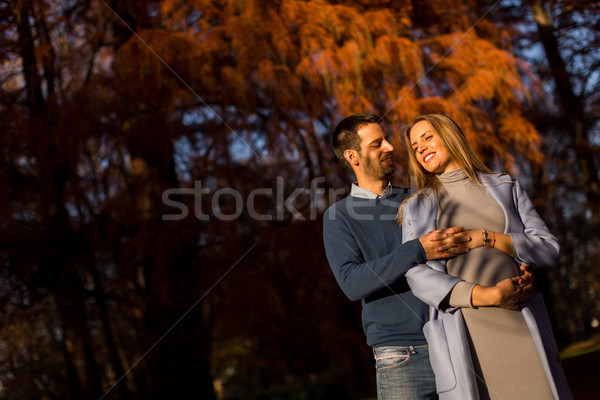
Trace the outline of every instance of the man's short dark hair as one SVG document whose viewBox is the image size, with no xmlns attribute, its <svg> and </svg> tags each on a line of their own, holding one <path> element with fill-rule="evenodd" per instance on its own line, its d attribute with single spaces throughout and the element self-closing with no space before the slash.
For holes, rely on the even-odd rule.
<svg viewBox="0 0 600 400">
<path fill-rule="evenodd" d="M 360 154 L 360 143 L 361 139 L 358 135 L 358 131 L 364 126 L 373 123 L 380 124 L 380 118 L 373 114 L 363 113 L 349 116 L 338 123 L 333 133 L 332 141 L 332 145 L 334 152 L 339 160 L 347 167 L 352 168 L 343 155 L 346 150 L 357 150 Z"/>
</svg>

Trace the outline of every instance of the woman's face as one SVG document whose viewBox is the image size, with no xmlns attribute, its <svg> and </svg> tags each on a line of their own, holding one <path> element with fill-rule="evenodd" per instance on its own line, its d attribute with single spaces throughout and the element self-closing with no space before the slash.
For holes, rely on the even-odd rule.
<svg viewBox="0 0 600 400">
<path fill-rule="evenodd" d="M 438 174 L 459 169 L 459 166 L 450 156 L 439 136 L 428 121 L 423 120 L 414 125 L 410 133 L 410 139 L 411 147 L 418 161 L 426 171 Z"/>
</svg>

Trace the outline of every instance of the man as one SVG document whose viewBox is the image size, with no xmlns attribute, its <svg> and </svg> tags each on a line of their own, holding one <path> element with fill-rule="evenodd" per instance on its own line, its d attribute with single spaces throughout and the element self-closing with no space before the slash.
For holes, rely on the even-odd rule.
<svg viewBox="0 0 600 400">
<path fill-rule="evenodd" d="M 389 179 L 395 170 L 393 155 L 394 150 L 376 116 L 369 114 L 357 114 L 344 119 L 335 128 L 332 144 L 337 157 L 354 171 L 357 181 L 352 186 L 350 196 L 334 204 L 325 212 L 323 232 L 327 258 L 337 281 L 344 293 L 352 300 L 362 300 L 362 321 L 368 344 L 373 347 L 376 362 L 378 394 L 379 400 L 398 399 L 436 399 L 435 378 L 429 362 L 428 347 L 421 328 L 428 319 L 428 307 L 413 295 L 405 277 L 408 270 L 431 259 L 445 258 L 465 253 L 470 238 L 462 227 L 456 227 L 432 232 L 420 238 L 402 244 L 402 232 L 396 221 L 396 213 L 401 202 L 408 194 L 408 190 L 391 186 Z M 442 302 L 455 290 L 471 295 L 475 286 L 448 275 L 417 267 L 411 273 L 431 281 L 432 297 Z M 503 305 L 513 307 L 531 287 L 530 282 L 523 282 L 522 286 L 502 295 Z"/>
</svg>

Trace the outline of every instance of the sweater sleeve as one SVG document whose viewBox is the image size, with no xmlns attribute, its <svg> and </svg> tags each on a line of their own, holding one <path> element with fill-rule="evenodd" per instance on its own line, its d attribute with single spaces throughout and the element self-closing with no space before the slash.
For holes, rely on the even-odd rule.
<svg viewBox="0 0 600 400">
<path fill-rule="evenodd" d="M 416 266 L 409 270 L 406 275 L 409 285 L 414 295 L 422 301 L 431 306 L 437 309 L 445 308 L 446 303 L 444 300 L 448 298 L 456 284 L 463 280 L 449 275 L 445 273 L 445 265 L 440 261 L 427 261 Z M 403 243 L 419 239 L 412 223 L 410 201 L 405 204 L 402 229 L 402 237 Z"/>
<path fill-rule="evenodd" d="M 462 281 L 456 284 L 452 289 L 447 299 L 447 302 L 450 307 L 461 308 L 472 308 L 472 294 L 473 290 L 476 285 L 473 283 Z"/>
<path fill-rule="evenodd" d="M 426 261 L 425 253 L 419 241 L 413 240 L 396 246 L 393 251 L 382 257 L 366 262 L 358 244 L 350 230 L 341 218 L 329 218 L 330 209 L 325 212 L 323 223 L 323 232 L 324 244 L 328 261 L 335 277 L 339 285 L 347 297 L 352 300 L 358 300 L 366 298 L 378 291 L 389 286 L 400 278 L 413 266 Z"/>
<path fill-rule="evenodd" d="M 528 264 L 532 264 L 550 267 L 556 265 L 558 258 L 560 247 L 558 241 L 551 233 L 535 209 L 530 199 L 518 181 L 514 183 L 513 192 L 514 207 L 524 227 L 523 232 L 507 232 L 512 238 L 518 261 Z"/>
</svg>

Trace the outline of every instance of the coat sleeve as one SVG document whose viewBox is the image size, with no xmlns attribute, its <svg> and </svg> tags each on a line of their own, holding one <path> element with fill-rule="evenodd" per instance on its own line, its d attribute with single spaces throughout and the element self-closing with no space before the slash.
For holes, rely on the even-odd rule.
<svg viewBox="0 0 600 400">
<path fill-rule="evenodd" d="M 428 261 L 412 268 L 406 273 L 406 277 L 413 294 L 423 302 L 437 309 L 441 309 L 442 303 L 448 296 L 456 284 L 462 280 L 445 273 L 445 263 L 438 261 Z M 425 232 L 415 232 L 416 228 L 413 223 L 412 216 L 413 210 L 409 205 L 414 202 L 408 201 L 405 205 L 403 216 L 402 235 L 403 242 L 414 240 Z"/>
<path fill-rule="evenodd" d="M 323 238 L 327 258 L 333 273 L 340 287 L 347 297 L 352 300 L 360 300 L 368 297 L 382 289 L 391 285 L 399 279 L 405 276 L 406 272 L 413 266 L 425 261 L 425 253 L 419 241 L 415 240 L 400 244 L 390 253 L 382 257 L 373 260 L 365 261 L 361 249 L 354 236 L 341 218 L 333 219 L 329 217 L 330 208 L 325 212 L 323 224 Z"/>
<path fill-rule="evenodd" d="M 548 228 L 535 209 L 530 199 L 518 181 L 515 181 L 513 188 L 513 195 L 514 209 L 523 226 L 522 232 L 512 232 L 510 228 L 508 233 L 512 238 L 515 249 L 517 253 L 517 259 L 522 263 L 551 267 L 557 264 L 560 247 L 558 241 L 550 232 Z"/>
</svg>

